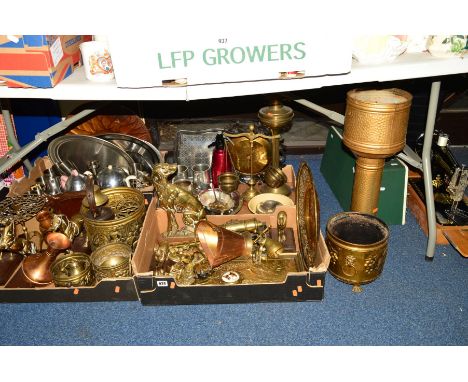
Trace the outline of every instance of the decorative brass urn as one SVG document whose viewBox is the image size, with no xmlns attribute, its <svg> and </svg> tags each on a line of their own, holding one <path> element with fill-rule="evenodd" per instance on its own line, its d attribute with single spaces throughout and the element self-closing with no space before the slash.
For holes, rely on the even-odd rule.
<svg viewBox="0 0 468 382">
<path fill-rule="evenodd" d="M 382 272 L 386 258 L 389 233 L 388 227 L 383 221 L 372 215 L 355 212 L 343 212 L 335 215 L 330 218 L 327 224 L 326 233 L 326 242 L 330 255 L 330 261 L 329 270 L 331 274 L 339 280 L 353 285 L 353 292 L 362 292 L 361 285 L 374 281 Z"/>
<path fill-rule="evenodd" d="M 348 91 L 344 128 L 343 143 L 357 156 L 351 206 L 351 210 L 372 214 L 377 212 L 381 181 L 385 159 L 396 154 L 403 149 L 405 145 L 407 128 L 412 97 L 408 92 L 398 89 L 376 90 L 355 90 Z"/>
<path fill-rule="evenodd" d="M 145 214 L 144 195 L 138 190 L 126 187 L 116 187 L 102 190 L 102 193 L 109 199 L 105 207 L 112 210 L 114 215 L 113 219 L 107 220 L 99 220 L 91 218 L 88 213 L 88 208 L 83 204 L 80 212 L 83 217 L 84 225 L 90 242 L 90 246 L 93 251 L 103 245 L 111 243 L 127 243 L 131 248 L 138 239 Z"/>
</svg>

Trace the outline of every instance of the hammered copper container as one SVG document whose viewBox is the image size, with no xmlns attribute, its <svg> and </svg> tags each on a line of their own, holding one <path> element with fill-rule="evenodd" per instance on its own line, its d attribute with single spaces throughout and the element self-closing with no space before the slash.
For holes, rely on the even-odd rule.
<svg viewBox="0 0 468 382">
<path fill-rule="evenodd" d="M 106 244 L 113 243 L 124 243 L 132 247 L 139 237 L 140 232 L 144 218 L 145 212 L 144 196 L 140 191 L 127 187 L 117 187 L 103 190 L 101 192 L 109 198 L 106 206 L 111 208 L 115 214 L 115 218 L 111 220 L 99 220 L 91 219 L 86 216 L 87 208 L 82 205 L 81 212 L 92 251 Z"/>
<path fill-rule="evenodd" d="M 377 210 L 382 175 L 385 159 L 396 154 L 405 147 L 407 127 L 412 98 L 411 93 L 398 89 L 387 89 L 385 90 L 352 90 L 348 92 L 343 138 L 343 142 L 357 157 L 351 205 L 351 210 L 372 214 L 376 214 Z"/>
<path fill-rule="evenodd" d="M 325 241 L 330 254 L 330 264 L 328 269 L 333 276 L 339 280 L 353 285 L 353 291 L 357 292 L 361 291 L 361 285 L 374 281 L 382 273 L 387 253 L 389 231 L 387 226 L 383 221 L 372 215 L 355 212 L 343 212 L 335 215 L 330 218 L 327 224 Z"/>
</svg>

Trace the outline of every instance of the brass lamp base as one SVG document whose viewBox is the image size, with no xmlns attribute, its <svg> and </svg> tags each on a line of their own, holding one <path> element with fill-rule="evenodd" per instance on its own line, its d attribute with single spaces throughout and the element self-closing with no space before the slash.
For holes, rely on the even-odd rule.
<svg viewBox="0 0 468 382">
<path fill-rule="evenodd" d="M 271 187 L 264 183 L 261 187 L 261 193 L 270 193 L 279 194 L 283 195 L 288 196 L 291 194 L 291 189 L 288 184 L 284 184 L 278 187 Z"/>
</svg>

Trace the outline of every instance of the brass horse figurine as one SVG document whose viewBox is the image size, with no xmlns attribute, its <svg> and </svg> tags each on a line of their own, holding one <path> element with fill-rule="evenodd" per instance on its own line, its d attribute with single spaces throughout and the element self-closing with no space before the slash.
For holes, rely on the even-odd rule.
<svg viewBox="0 0 468 382">
<path fill-rule="evenodd" d="M 201 220 L 206 218 L 206 213 L 200 201 L 189 192 L 169 182 L 167 178 L 176 172 L 177 168 L 177 164 L 160 163 L 153 166 L 152 177 L 152 181 L 155 192 L 158 198 L 158 203 L 160 207 L 166 211 L 168 219 L 168 229 L 167 236 L 188 235 L 192 235 L 196 224 Z M 183 213 L 182 220 L 185 225 L 185 229 L 179 230 L 175 214 L 177 212 Z"/>
</svg>

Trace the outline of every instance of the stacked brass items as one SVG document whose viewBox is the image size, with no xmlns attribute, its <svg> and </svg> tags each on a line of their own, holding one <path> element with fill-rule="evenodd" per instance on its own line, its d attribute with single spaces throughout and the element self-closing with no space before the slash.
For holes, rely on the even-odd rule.
<svg viewBox="0 0 468 382">
<path fill-rule="evenodd" d="M 93 218 L 88 209 L 83 201 L 80 213 L 83 217 L 84 224 L 89 240 L 90 246 L 93 251 L 106 244 L 113 243 L 124 243 L 132 247 L 137 240 L 139 236 L 145 213 L 145 208 L 144 197 L 142 193 L 135 189 L 127 187 L 117 187 L 107 189 L 100 191 L 109 199 L 105 207 L 112 210 L 113 218 L 108 220 L 98 220 Z"/>
<path fill-rule="evenodd" d="M 244 192 L 242 196 L 244 200 L 248 202 L 252 198 L 259 193 L 255 188 L 257 182 L 256 177 L 266 169 L 271 160 L 271 137 L 267 136 L 263 134 L 255 133 L 255 126 L 250 124 L 248 132 L 235 134 L 224 132 L 228 151 L 232 161 L 233 165 L 237 172 L 244 176 L 248 176 L 248 183 L 249 189 Z"/>
<path fill-rule="evenodd" d="M 348 92 L 344 128 L 343 143 L 357 156 L 354 182 L 351 205 L 351 210 L 366 213 L 373 214 L 377 212 L 382 173 L 386 158 L 393 156 L 403 149 L 405 145 L 407 128 L 412 97 L 408 92 L 398 89 L 388 89 L 386 90 L 370 90 L 366 91 L 354 90 Z"/>
<path fill-rule="evenodd" d="M 128 245 L 123 243 L 109 243 L 98 248 L 91 254 L 90 259 L 95 273 L 96 281 L 99 281 L 104 278 L 108 278 L 131 277 L 131 265 L 130 261 L 132 252 L 132 248 Z"/>
<path fill-rule="evenodd" d="M 82 253 L 73 253 L 68 255 L 60 255 L 52 264 L 50 269 L 52 274 L 54 285 L 57 287 L 71 287 L 90 286 L 94 284 L 94 274 L 89 255 Z"/>
<path fill-rule="evenodd" d="M 265 182 L 262 188 L 262 192 L 277 193 L 285 195 L 289 195 L 291 191 L 290 187 L 286 184 L 287 179 L 280 167 L 279 159 L 280 131 L 291 124 L 294 114 L 291 108 L 285 106 L 278 102 L 277 102 L 270 106 L 261 108 L 258 113 L 258 117 L 262 124 L 271 130 L 272 134 L 271 141 L 272 139 L 272 157 L 271 164 L 265 172 L 264 178 Z"/>
<path fill-rule="evenodd" d="M 371 282 L 377 278 L 382 272 L 386 258 L 389 233 L 388 227 L 383 221 L 372 215 L 355 212 L 344 212 L 335 215 L 328 220 L 326 231 L 326 243 L 331 256 L 329 268 L 330 273 L 339 280 L 353 285 L 353 292 L 362 292 L 361 285 Z"/>
<path fill-rule="evenodd" d="M 159 206 L 166 211 L 168 219 L 168 227 L 167 237 L 182 236 L 193 236 L 195 225 L 201 220 L 205 219 L 206 213 L 200 201 L 189 192 L 178 186 L 169 182 L 168 177 L 177 171 L 177 164 L 161 163 L 154 166 L 152 174 L 152 180 L 155 192 L 158 198 Z M 181 212 L 183 215 L 182 219 L 186 229 L 179 230 L 175 215 L 176 212 Z"/>
</svg>

